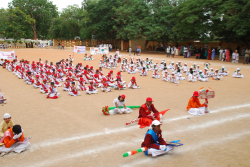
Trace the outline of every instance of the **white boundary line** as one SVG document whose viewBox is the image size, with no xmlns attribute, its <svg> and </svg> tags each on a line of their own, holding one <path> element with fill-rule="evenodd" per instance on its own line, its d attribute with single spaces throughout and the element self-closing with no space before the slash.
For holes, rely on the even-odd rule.
<svg viewBox="0 0 250 167">
<path fill-rule="evenodd" d="M 204 142 L 197 143 L 194 145 L 188 147 L 184 147 L 176 148 L 178 150 L 174 150 L 175 154 L 189 152 L 194 151 L 206 145 L 210 145 L 217 144 L 221 142 L 227 142 L 229 140 L 233 140 L 242 137 L 246 135 L 250 135 L 250 131 L 246 131 L 236 134 L 231 134 L 227 137 L 220 138 L 216 138 L 213 140 L 207 140 Z M 167 158 L 163 156 L 155 158 L 147 157 L 145 159 L 139 160 L 138 159 L 135 161 L 129 163 L 125 165 L 121 165 L 119 166 L 126 167 L 131 167 L 141 165 L 147 163 L 155 163 L 160 159 Z"/>
<path fill-rule="evenodd" d="M 89 151 L 82 150 L 81 152 L 66 154 L 63 157 L 55 158 L 52 160 L 45 160 L 41 162 L 39 162 L 35 164 L 29 165 L 32 166 L 45 166 L 49 165 L 65 160 L 69 159 L 76 158 L 94 153 L 97 153 L 109 150 L 110 149 L 117 148 L 117 147 L 129 144 L 134 144 L 141 141 L 143 139 L 139 138 L 137 139 L 135 139 L 131 142 L 121 142 L 113 144 L 108 146 L 100 147 L 101 146 L 88 150 Z M 192 125 L 183 130 L 179 130 L 173 131 L 169 133 L 165 132 L 166 131 L 163 132 L 164 136 L 173 133 L 179 133 L 179 132 L 183 133 L 187 132 L 191 130 L 205 128 L 212 126 L 213 126 L 230 121 L 233 121 L 239 119 L 246 118 L 250 117 L 250 114 L 241 114 L 243 115 L 234 116 L 214 121 L 208 121 L 204 123 L 197 126 Z M 237 134 L 233 136 L 227 137 L 227 139 L 230 138 L 235 138 L 236 135 L 237 138 Z M 247 134 L 250 133 L 250 131 L 248 131 Z M 218 140 L 215 141 L 218 142 Z M 202 146 L 202 144 L 199 145 Z"/>
<path fill-rule="evenodd" d="M 107 135 L 115 133 L 124 132 L 133 130 L 137 129 L 140 130 L 138 126 L 130 126 L 121 128 L 113 129 L 109 129 L 105 128 L 104 131 L 100 132 L 85 134 L 77 136 L 61 139 L 55 139 L 51 141 L 47 141 L 35 144 L 34 143 L 31 147 L 31 151 L 32 151 L 39 148 L 44 147 L 55 146 L 53 145 L 63 144 L 72 141 L 84 139 L 90 138 L 98 136 Z M 216 110 L 211 111 L 211 113 L 216 113 L 220 112 L 225 111 L 242 108 L 249 107 L 250 107 L 250 104 L 244 104 L 242 105 L 232 106 L 220 108 Z M 190 115 L 184 115 L 186 116 L 176 117 L 177 118 L 164 119 L 163 122 L 167 122 L 176 121 L 183 119 L 187 119 Z"/>
</svg>

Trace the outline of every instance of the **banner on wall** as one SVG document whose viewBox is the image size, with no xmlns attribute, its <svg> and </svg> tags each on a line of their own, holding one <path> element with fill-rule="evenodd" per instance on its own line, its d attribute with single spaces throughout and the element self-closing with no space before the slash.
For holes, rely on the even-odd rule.
<svg viewBox="0 0 250 167">
<path fill-rule="evenodd" d="M 109 52 L 109 51 L 108 47 L 91 47 L 90 49 L 90 53 L 91 55 L 100 54 L 108 54 Z"/>
<path fill-rule="evenodd" d="M 74 46 L 74 53 L 85 53 L 86 51 L 86 47 L 84 46 Z"/>
<path fill-rule="evenodd" d="M 0 51 L 0 59 L 15 59 L 15 51 L 14 50 L 10 52 L 4 52 Z"/>
</svg>

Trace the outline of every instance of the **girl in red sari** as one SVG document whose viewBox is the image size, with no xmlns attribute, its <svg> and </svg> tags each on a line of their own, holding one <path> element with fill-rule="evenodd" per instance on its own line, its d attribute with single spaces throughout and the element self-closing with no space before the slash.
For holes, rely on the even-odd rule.
<svg viewBox="0 0 250 167">
<path fill-rule="evenodd" d="M 210 47 L 208 50 L 208 60 L 211 60 L 212 49 Z"/>
<path fill-rule="evenodd" d="M 230 56 L 230 51 L 227 47 L 226 54 L 226 61 L 229 62 Z"/>
</svg>

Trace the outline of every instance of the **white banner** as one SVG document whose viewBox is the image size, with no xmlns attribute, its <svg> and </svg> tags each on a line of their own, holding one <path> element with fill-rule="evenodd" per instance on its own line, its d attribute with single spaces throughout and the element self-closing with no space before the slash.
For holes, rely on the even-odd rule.
<svg viewBox="0 0 250 167">
<path fill-rule="evenodd" d="M 109 52 L 109 48 L 107 47 L 91 47 L 90 49 L 90 53 L 91 55 L 100 54 L 108 54 Z"/>
<path fill-rule="evenodd" d="M 0 51 L 0 59 L 15 59 L 15 51 L 14 50 L 10 52 L 4 52 Z"/>
<path fill-rule="evenodd" d="M 74 46 L 74 53 L 85 53 L 86 51 L 86 47 L 84 46 Z"/>
</svg>

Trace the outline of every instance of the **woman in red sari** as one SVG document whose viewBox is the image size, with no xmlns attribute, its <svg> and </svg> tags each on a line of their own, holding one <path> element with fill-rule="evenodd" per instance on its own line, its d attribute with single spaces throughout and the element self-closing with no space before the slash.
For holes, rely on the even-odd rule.
<svg viewBox="0 0 250 167">
<path fill-rule="evenodd" d="M 230 58 L 230 51 L 227 47 L 226 52 L 226 61 L 229 62 Z"/>
<path fill-rule="evenodd" d="M 212 50 L 210 47 L 208 50 L 208 60 L 211 60 Z"/>
</svg>

